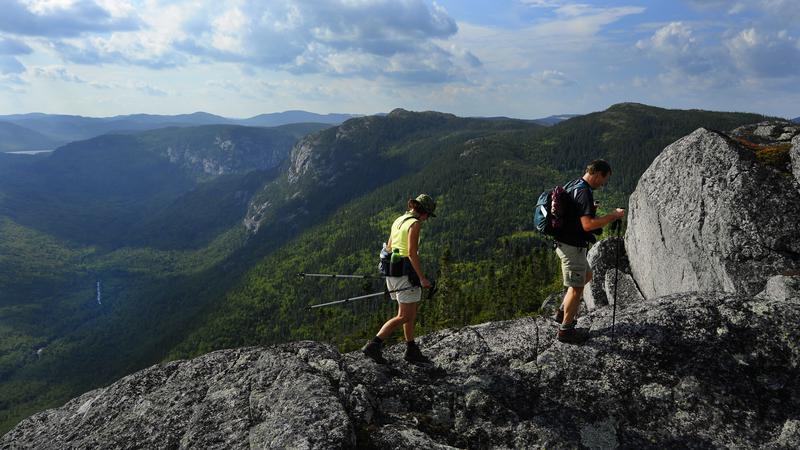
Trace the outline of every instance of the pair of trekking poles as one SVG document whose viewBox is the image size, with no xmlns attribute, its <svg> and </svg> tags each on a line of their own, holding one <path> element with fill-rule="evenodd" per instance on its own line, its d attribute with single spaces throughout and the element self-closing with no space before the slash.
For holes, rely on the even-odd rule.
<svg viewBox="0 0 800 450">
<path fill-rule="evenodd" d="M 356 296 L 315 305 L 310 305 L 306 308 L 309 310 L 339 304 L 345 304 L 353 301 L 382 296 L 388 296 L 389 294 L 412 290 L 421 286 L 411 286 L 389 291 L 388 288 L 384 288 L 384 291 L 366 295 Z M 387 276 L 380 275 L 376 276 L 368 275 L 334 274 L 309 273 L 301 272 L 297 275 L 304 279 L 307 277 L 330 279 L 385 279 Z M 432 299 L 436 291 L 436 284 L 435 280 L 431 280 L 431 286 L 426 297 L 428 300 Z"/>
</svg>

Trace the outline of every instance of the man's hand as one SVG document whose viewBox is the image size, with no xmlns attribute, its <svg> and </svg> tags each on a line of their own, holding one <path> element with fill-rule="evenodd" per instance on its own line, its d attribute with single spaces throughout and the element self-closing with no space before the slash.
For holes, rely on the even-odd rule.
<svg viewBox="0 0 800 450">
<path fill-rule="evenodd" d="M 621 208 L 616 208 L 612 214 L 613 215 L 614 215 L 616 219 L 621 219 L 623 218 L 625 214 L 625 210 Z"/>
</svg>

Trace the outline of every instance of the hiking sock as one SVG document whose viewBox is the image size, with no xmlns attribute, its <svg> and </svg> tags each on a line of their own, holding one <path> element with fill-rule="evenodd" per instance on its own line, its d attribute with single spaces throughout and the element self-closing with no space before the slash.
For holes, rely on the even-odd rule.
<svg viewBox="0 0 800 450">
<path fill-rule="evenodd" d="M 382 345 L 383 341 L 380 337 L 376 336 L 372 339 L 371 343 L 372 342 L 378 344 L 379 346 Z"/>
<path fill-rule="evenodd" d="M 576 321 L 573 321 L 567 324 L 561 324 L 559 328 L 559 330 L 563 330 L 563 331 L 575 329 Z"/>
</svg>

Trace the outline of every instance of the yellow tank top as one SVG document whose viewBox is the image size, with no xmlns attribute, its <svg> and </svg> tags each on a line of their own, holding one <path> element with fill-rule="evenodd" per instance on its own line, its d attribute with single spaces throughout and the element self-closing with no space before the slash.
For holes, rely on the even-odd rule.
<svg viewBox="0 0 800 450">
<path fill-rule="evenodd" d="M 419 220 L 411 213 L 406 213 L 395 220 L 391 228 L 391 232 L 390 237 L 393 250 L 398 248 L 400 256 L 407 257 L 409 256 L 408 234 L 411 226 Z"/>
</svg>

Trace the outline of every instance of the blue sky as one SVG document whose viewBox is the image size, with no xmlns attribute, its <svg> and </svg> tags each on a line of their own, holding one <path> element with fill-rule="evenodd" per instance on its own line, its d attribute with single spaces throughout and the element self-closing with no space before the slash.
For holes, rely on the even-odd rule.
<svg viewBox="0 0 800 450">
<path fill-rule="evenodd" d="M 528 118 L 603 110 L 614 103 L 632 101 L 670 108 L 748 111 L 787 117 L 800 117 L 800 0 L 666 0 L 662 1 L 472 0 L 215 0 L 0 0 L 0 114 L 39 112 L 104 116 L 133 113 L 176 114 L 201 110 L 234 118 L 292 109 L 369 114 L 397 108 L 446 111 L 465 116 L 506 116 Z"/>
</svg>

